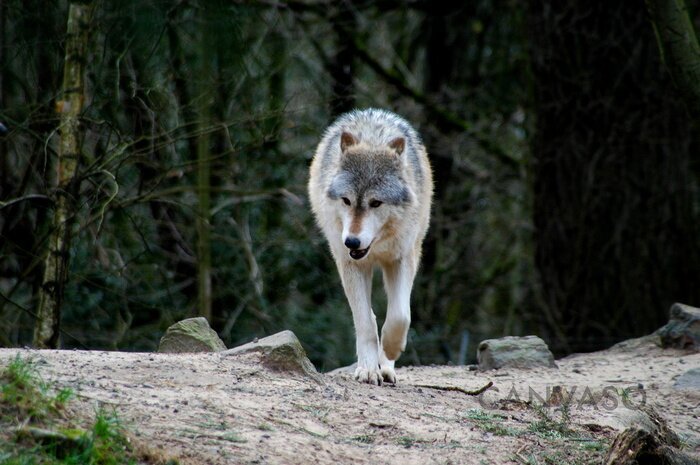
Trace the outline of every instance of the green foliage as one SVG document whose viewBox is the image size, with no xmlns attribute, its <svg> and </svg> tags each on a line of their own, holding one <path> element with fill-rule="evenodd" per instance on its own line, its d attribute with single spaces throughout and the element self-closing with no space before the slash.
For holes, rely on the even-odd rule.
<svg viewBox="0 0 700 465">
<path fill-rule="evenodd" d="M 41 380 L 35 361 L 17 356 L 0 375 L 0 465 L 135 465 L 152 461 L 139 458 L 130 443 L 116 413 L 98 409 L 91 427 L 85 430 L 75 424 L 76 419 L 66 420 L 62 413 L 73 393 L 68 389 L 56 389 Z M 174 461 L 169 461 L 169 465 L 176 465 Z"/>
<path fill-rule="evenodd" d="M 407 448 L 409 448 L 420 443 L 420 440 L 416 439 L 415 437 L 409 436 L 401 436 L 397 439 L 397 443 Z"/>
<path fill-rule="evenodd" d="M 98 410 L 96 417 L 88 443 L 81 455 L 80 459 L 85 463 L 100 465 L 108 465 L 129 464 L 136 463 L 134 459 L 129 457 L 129 446 L 128 441 L 123 434 L 123 429 L 115 413 L 109 413 L 102 410 Z"/>
<path fill-rule="evenodd" d="M 558 408 L 559 418 L 546 407 L 540 404 L 529 404 L 536 417 L 535 421 L 531 421 L 525 426 L 511 426 L 507 424 L 508 417 L 498 412 L 491 412 L 480 409 L 469 409 L 464 416 L 468 420 L 475 422 L 478 428 L 485 432 L 500 436 L 516 436 L 526 438 L 532 438 L 530 452 L 517 453 L 513 460 L 519 463 L 538 464 L 545 463 L 549 464 L 568 463 L 582 465 L 600 463 L 608 449 L 609 445 L 607 438 L 593 438 L 577 430 L 572 422 L 568 403 Z"/>
<path fill-rule="evenodd" d="M 352 437 L 352 440 L 363 444 L 373 444 L 375 441 L 375 436 L 370 434 L 362 434 L 364 435 L 359 435 Z M 404 445 L 406 444 L 401 443 Z"/>
<path fill-rule="evenodd" d="M 486 432 L 499 436 L 516 436 L 522 433 L 521 431 L 511 427 L 502 424 L 506 419 L 503 415 L 496 413 L 491 413 L 481 409 L 469 409 L 466 414 L 465 417 L 476 422 L 479 428 Z"/>
<path fill-rule="evenodd" d="M 481 409 L 471 409 L 466 412 L 465 418 L 476 422 L 480 429 L 497 435 L 508 436 L 519 436 L 529 433 L 533 433 L 545 439 L 579 438 L 579 434 L 572 427 L 568 403 L 558 409 L 560 417 L 558 420 L 549 412 L 547 407 L 537 404 L 531 404 L 531 407 L 537 416 L 537 419 L 529 424 L 526 429 L 512 427 L 505 425 L 507 417 L 499 413 L 486 411 Z"/>
<path fill-rule="evenodd" d="M 559 409 L 560 418 L 556 419 L 549 413 L 547 407 L 540 404 L 532 404 L 532 407 L 540 419 L 530 424 L 528 430 L 535 433 L 544 438 L 555 439 L 570 437 L 576 437 L 577 433 L 571 429 L 570 403 L 564 403 Z"/>
<path fill-rule="evenodd" d="M 74 395 L 70 389 L 62 389 L 53 395 L 48 385 L 41 380 L 35 365 L 31 360 L 22 359 L 18 354 L 10 363 L 0 376 L 0 415 L 4 418 L 15 416 L 25 418 L 31 422 L 44 420 L 62 411 L 66 403 Z"/>
</svg>

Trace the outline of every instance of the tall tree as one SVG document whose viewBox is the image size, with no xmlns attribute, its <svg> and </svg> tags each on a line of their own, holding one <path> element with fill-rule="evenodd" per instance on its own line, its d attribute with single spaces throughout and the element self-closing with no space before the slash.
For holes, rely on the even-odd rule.
<svg viewBox="0 0 700 465">
<path fill-rule="evenodd" d="M 336 49 L 335 54 L 328 66 L 332 84 L 332 97 L 330 103 L 331 113 L 336 116 L 351 110 L 355 108 L 355 87 L 353 82 L 355 71 L 355 56 L 357 52 L 353 35 L 356 34 L 357 24 L 356 12 L 349 1 L 343 1 L 338 3 L 334 13 L 330 18 L 336 36 Z"/>
<path fill-rule="evenodd" d="M 78 171 L 81 148 L 81 137 L 80 118 L 85 98 L 84 76 L 87 59 L 88 37 L 92 4 L 82 2 L 71 2 L 68 13 L 65 59 L 61 100 L 57 102 L 57 109 L 60 115 L 60 138 L 58 155 L 56 160 L 57 186 L 54 195 L 54 213 L 41 286 L 34 335 L 34 346 L 38 348 L 57 348 L 59 341 L 60 313 L 67 274 L 71 239 L 71 228 L 76 210 L 76 200 L 79 188 Z"/>
<path fill-rule="evenodd" d="M 663 59 L 676 85 L 683 96 L 690 112 L 696 118 L 700 118 L 700 48 L 692 21 L 689 14 L 687 6 L 683 0 L 647 0 L 647 4 L 657 37 L 659 48 Z"/>
<path fill-rule="evenodd" d="M 197 281 L 198 285 L 197 314 L 212 322 L 212 289 L 210 215 L 211 201 L 211 165 L 210 134 L 211 126 L 210 115 L 211 95 L 209 85 L 212 70 L 210 60 L 211 41 L 207 41 L 208 34 L 203 27 L 201 43 L 199 74 L 198 120 L 197 151 L 197 191 L 198 195 L 196 227 L 197 233 Z"/>
<path fill-rule="evenodd" d="M 664 323 L 669 304 L 676 300 L 697 301 L 700 297 L 697 283 L 700 278 L 697 219 L 693 212 L 690 170 L 692 128 L 680 108 L 682 102 L 667 95 L 668 80 L 660 71 L 657 52 L 642 0 L 580 2 L 573 0 L 531 0 L 530 5 L 536 129 L 533 141 L 534 221 L 536 232 L 536 261 L 545 302 L 543 309 L 553 345 L 560 351 L 591 350 L 624 338 L 648 333 Z"/>
<path fill-rule="evenodd" d="M 212 322 L 212 281 L 211 258 L 210 210 L 211 202 L 211 179 L 210 152 L 209 148 L 210 138 L 206 128 L 198 137 L 197 150 L 197 188 L 198 194 L 197 219 L 196 223 L 197 229 L 197 279 L 198 285 L 197 314 Z M 204 113 L 200 113 L 200 118 L 204 118 Z M 203 119 L 203 125 L 207 120 Z"/>
</svg>

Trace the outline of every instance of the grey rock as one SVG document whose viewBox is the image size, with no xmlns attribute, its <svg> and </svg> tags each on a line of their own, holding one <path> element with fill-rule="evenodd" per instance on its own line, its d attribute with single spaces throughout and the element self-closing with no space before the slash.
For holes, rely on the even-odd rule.
<svg viewBox="0 0 700 465">
<path fill-rule="evenodd" d="M 691 390 L 700 391 L 700 368 L 695 368 L 690 370 L 689 370 L 679 376 L 674 383 L 673 387 L 676 389 Z"/>
<path fill-rule="evenodd" d="M 536 336 L 528 336 L 522 337 L 508 336 L 504 338 L 484 340 L 479 344 L 477 352 L 478 365 L 480 370 L 486 370 L 504 368 L 519 368 L 524 369 L 538 367 L 549 367 L 556 368 L 553 355 L 544 341 Z"/>
<path fill-rule="evenodd" d="M 326 373 L 327 375 L 332 376 L 351 374 L 352 375 L 355 371 L 357 367 L 357 363 L 356 362 L 352 364 L 347 366 L 337 368 L 331 371 Z"/>
<path fill-rule="evenodd" d="M 256 352 L 260 354 L 262 364 L 268 368 L 273 370 L 297 373 L 310 377 L 317 381 L 321 380 L 320 376 L 313 365 L 307 357 L 305 352 L 298 339 L 292 331 L 286 330 L 275 334 L 222 352 L 222 355 L 229 356 L 233 356 L 247 353 Z"/>
<path fill-rule="evenodd" d="M 695 351 L 700 351 L 700 309 L 679 303 L 675 303 L 671 306 L 670 313 L 670 319 L 668 323 L 654 333 L 660 337 L 661 345 L 664 348 L 689 349 Z"/>
<path fill-rule="evenodd" d="M 211 329 L 206 319 L 202 317 L 196 317 L 183 320 L 171 325 L 161 339 L 157 351 L 161 353 L 181 353 L 204 352 L 217 352 L 226 350 L 226 347 L 215 331 Z"/>
<path fill-rule="evenodd" d="M 660 337 L 656 332 L 648 335 L 622 341 L 612 346 L 609 350 L 620 352 L 633 352 L 650 347 L 659 346 L 661 345 Z"/>
</svg>

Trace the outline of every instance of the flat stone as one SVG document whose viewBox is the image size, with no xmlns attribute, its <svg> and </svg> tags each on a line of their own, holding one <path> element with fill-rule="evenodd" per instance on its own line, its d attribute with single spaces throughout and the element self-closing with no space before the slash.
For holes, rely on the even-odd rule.
<svg viewBox="0 0 700 465">
<path fill-rule="evenodd" d="M 553 355 L 544 341 L 536 336 L 526 336 L 522 337 L 508 336 L 504 338 L 484 340 L 479 344 L 477 352 L 478 365 L 480 370 L 485 370 L 505 368 L 512 368 L 527 369 L 537 367 L 547 367 L 556 368 Z"/>
<path fill-rule="evenodd" d="M 696 368 L 689 370 L 679 376 L 674 383 L 673 387 L 676 389 L 689 390 L 694 390 L 700 392 L 700 368 Z"/>
<path fill-rule="evenodd" d="M 317 381 L 321 380 L 320 376 L 313 365 L 308 358 L 301 344 L 298 339 L 292 331 L 286 330 L 275 334 L 222 352 L 222 355 L 229 356 L 233 356 L 247 353 L 256 352 L 260 354 L 262 364 L 268 368 L 273 370 L 297 373 L 310 377 Z"/>
<path fill-rule="evenodd" d="M 700 308 L 693 307 L 679 303 L 675 303 L 671 306 L 670 313 L 670 319 L 668 323 L 654 333 L 660 337 L 661 345 L 664 348 L 668 348 L 687 349 L 695 351 L 700 351 Z"/>
<path fill-rule="evenodd" d="M 346 375 L 348 374 L 353 375 L 355 371 L 357 366 L 357 362 L 347 366 L 337 368 L 326 373 L 326 375 L 333 376 L 342 375 Z"/>
<path fill-rule="evenodd" d="M 226 350 L 225 345 L 214 330 L 210 327 L 205 317 L 196 317 L 182 320 L 170 326 L 160 341 L 159 346 L 157 351 L 161 353 L 182 353 L 205 352 L 217 352 Z"/>
</svg>

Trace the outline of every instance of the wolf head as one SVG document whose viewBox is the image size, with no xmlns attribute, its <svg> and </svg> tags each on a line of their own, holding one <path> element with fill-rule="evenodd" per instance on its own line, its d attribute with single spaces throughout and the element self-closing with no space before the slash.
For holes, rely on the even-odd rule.
<svg viewBox="0 0 700 465">
<path fill-rule="evenodd" d="M 405 179 L 406 162 L 405 157 L 405 138 L 397 137 L 384 147 L 369 146 L 360 142 L 350 132 L 343 132 L 340 137 L 340 168 L 331 181 L 327 194 L 332 201 L 338 202 L 338 210 L 342 225 L 342 242 L 349 250 L 349 256 L 356 260 L 362 259 L 367 255 L 372 244 L 392 233 L 390 225 L 401 215 L 403 208 L 414 201 L 415 196 Z"/>
</svg>

